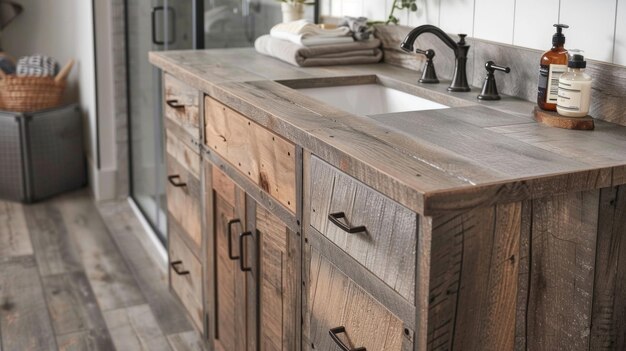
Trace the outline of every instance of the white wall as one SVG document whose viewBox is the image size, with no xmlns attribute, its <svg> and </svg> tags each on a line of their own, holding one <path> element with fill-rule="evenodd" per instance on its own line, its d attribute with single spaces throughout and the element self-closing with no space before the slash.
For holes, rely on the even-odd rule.
<svg viewBox="0 0 626 351">
<path fill-rule="evenodd" d="M 565 31 L 567 48 L 576 48 L 584 50 L 590 58 L 622 65 L 626 65 L 626 0 L 439 0 L 417 0 L 419 11 L 415 13 L 400 12 L 401 24 L 412 26 L 431 24 L 439 26 L 444 30 L 451 33 L 465 33 L 473 37 L 546 51 L 551 45 L 551 38 L 554 32 L 553 23 L 564 23 L 571 26 Z M 321 0 L 323 15 L 339 17 L 344 15 L 357 16 L 365 16 L 373 20 L 386 20 L 393 0 Z"/>
<path fill-rule="evenodd" d="M 96 160 L 96 150 L 94 142 L 96 138 L 96 97 L 93 28 L 92 2 L 85 0 L 12 0 L 24 6 L 24 12 L 7 27 L 2 34 L 2 46 L 6 53 L 12 56 L 17 57 L 39 53 L 52 56 L 62 65 L 72 59 L 77 61 L 68 79 L 68 85 L 65 98 L 67 102 L 79 102 L 84 116 L 84 123 L 86 139 L 86 149 L 89 161 Z M 92 180 L 94 175 L 90 169 Z"/>
</svg>

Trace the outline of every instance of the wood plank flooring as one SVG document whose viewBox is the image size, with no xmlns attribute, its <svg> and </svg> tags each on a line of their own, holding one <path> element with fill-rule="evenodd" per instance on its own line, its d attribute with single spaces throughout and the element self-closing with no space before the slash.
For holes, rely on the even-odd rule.
<svg viewBox="0 0 626 351">
<path fill-rule="evenodd" d="M 140 235 L 143 230 L 126 201 L 95 204 L 86 189 L 36 204 L 30 205 L 0 201 L 0 351 L 48 350 L 113 351 L 154 350 L 174 351 L 205 350 L 200 335 L 195 332 L 177 300 L 169 293 L 165 266 L 154 253 L 148 251 Z"/>
</svg>

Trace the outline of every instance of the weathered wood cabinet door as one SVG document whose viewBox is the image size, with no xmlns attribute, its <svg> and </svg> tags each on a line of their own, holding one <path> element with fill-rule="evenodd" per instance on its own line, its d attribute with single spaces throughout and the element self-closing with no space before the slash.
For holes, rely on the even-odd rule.
<svg viewBox="0 0 626 351">
<path fill-rule="evenodd" d="M 259 256 L 258 282 L 259 314 L 259 343 L 261 351 L 289 351 L 296 350 L 296 341 L 300 325 L 297 320 L 298 292 L 298 276 L 299 264 L 298 256 L 300 242 L 299 237 L 275 216 L 263 207 L 256 205 L 256 229 L 257 239 L 260 245 Z"/>
<path fill-rule="evenodd" d="M 213 202 L 214 243 L 214 252 L 212 256 L 215 260 L 215 289 L 214 293 L 215 305 L 215 338 L 214 343 L 217 350 L 228 351 L 238 351 L 247 350 L 247 311 L 246 306 L 247 300 L 246 277 L 240 266 L 240 260 L 241 254 L 239 244 L 241 234 L 245 232 L 246 226 L 245 195 L 241 189 L 235 185 L 231 179 L 213 167 L 212 176 Z"/>
</svg>

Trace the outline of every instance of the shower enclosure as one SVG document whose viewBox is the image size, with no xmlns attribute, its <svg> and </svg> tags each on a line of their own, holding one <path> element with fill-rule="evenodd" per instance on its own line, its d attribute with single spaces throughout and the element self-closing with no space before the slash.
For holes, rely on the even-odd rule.
<svg viewBox="0 0 626 351">
<path fill-rule="evenodd" d="M 126 27 L 128 106 L 129 121 L 128 121 L 130 157 L 130 196 L 164 244 L 167 239 L 167 210 L 165 192 L 164 132 L 161 117 L 162 109 L 161 72 L 148 63 L 148 52 L 153 51 L 218 48 L 245 47 L 252 46 L 256 38 L 269 32 L 270 28 L 281 21 L 282 17 L 279 1 L 274 0 L 126 0 Z M 307 17 L 313 19 L 318 10 L 317 5 L 307 8 Z"/>
</svg>

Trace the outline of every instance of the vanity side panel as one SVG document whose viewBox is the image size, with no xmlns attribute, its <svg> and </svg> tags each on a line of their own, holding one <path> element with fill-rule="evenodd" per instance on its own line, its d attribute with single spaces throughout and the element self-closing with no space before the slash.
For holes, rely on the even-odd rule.
<svg viewBox="0 0 626 351">
<path fill-rule="evenodd" d="M 585 192 L 573 193 L 532 201 L 532 221 L 530 245 L 530 267 L 526 330 L 528 350 L 588 350 L 589 344 L 596 250 L 596 241 L 598 222 L 599 189 Z"/>
<path fill-rule="evenodd" d="M 624 234 L 625 220 L 617 214 L 626 212 L 626 206 L 609 190 L 603 190 L 604 200 L 600 202 L 600 190 L 593 190 L 472 210 L 464 213 L 448 214 L 432 218 L 432 235 L 426 350 L 589 350 L 596 261 L 596 236 L 600 227 L 597 265 L 608 267 L 597 272 L 613 279 L 596 280 L 596 306 L 603 300 L 604 306 L 595 307 L 593 317 L 600 323 L 591 334 L 601 343 L 613 345 L 619 340 L 624 313 L 623 299 L 611 300 L 622 287 L 626 270 L 616 268 L 621 256 L 620 245 L 616 241 Z M 598 218 L 598 206 L 612 208 L 614 212 L 602 210 Z M 613 250 L 605 248 L 612 245 Z"/>
<path fill-rule="evenodd" d="M 626 185 L 602 189 L 600 195 L 599 215 L 594 295 L 591 323 L 590 350 L 626 350 Z"/>
<path fill-rule="evenodd" d="M 472 210 L 468 212 L 443 215 L 432 219 L 432 230 L 431 263 L 429 297 L 427 350 L 513 350 L 515 340 L 515 322 L 518 288 L 519 257 L 522 216 L 522 206 L 520 202 Z"/>
</svg>

